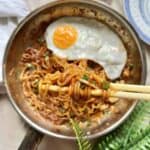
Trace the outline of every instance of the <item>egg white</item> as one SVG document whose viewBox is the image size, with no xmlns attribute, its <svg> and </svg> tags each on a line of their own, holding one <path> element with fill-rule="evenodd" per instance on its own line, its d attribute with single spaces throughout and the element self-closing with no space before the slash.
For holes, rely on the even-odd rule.
<svg viewBox="0 0 150 150">
<path fill-rule="evenodd" d="M 127 55 L 126 51 L 123 44 L 118 36 L 110 29 L 105 25 L 93 19 L 89 19 L 81 17 L 64 17 L 62 18 L 57 20 L 51 23 L 47 28 L 45 34 L 45 38 L 48 49 L 49 49 L 56 55 L 62 58 L 66 58 L 69 60 L 85 59 L 89 59 L 94 61 L 101 65 L 104 69 L 108 78 L 113 80 L 119 77 L 126 63 Z M 53 36 L 54 32 L 58 26 L 64 25 L 67 24 L 71 25 L 76 28 L 78 34 L 77 41 L 71 46 L 66 49 L 60 49 L 56 47 L 53 41 Z"/>
</svg>

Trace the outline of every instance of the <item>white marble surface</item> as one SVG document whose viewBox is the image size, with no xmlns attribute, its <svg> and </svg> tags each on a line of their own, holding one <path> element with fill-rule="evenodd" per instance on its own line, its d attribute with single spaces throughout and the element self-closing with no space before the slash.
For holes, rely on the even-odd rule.
<svg viewBox="0 0 150 150">
<path fill-rule="evenodd" d="M 0 150 L 16 150 L 20 144 L 26 132 L 25 124 L 24 122 L 15 111 L 9 101 L 8 97 L 5 95 L 0 95 Z M 77 150 L 76 145 L 74 142 L 70 142 L 65 140 L 62 140 L 51 137 L 45 136 L 40 145 L 39 146 L 38 150 L 45 150 L 49 149 L 56 150 Z M 52 1 L 50 0 L 39 0 L 37 3 L 37 0 L 27 0 L 28 4 L 28 5 L 31 10 L 34 9 L 42 4 L 46 3 L 48 1 Z M 147 68 L 148 72 L 147 79 L 147 83 L 150 84 L 150 47 L 147 46 L 147 48 L 146 55 L 148 67 Z M 121 0 L 113 0 L 112 7 L 114 8 L 122 14 L 123 14 L 121 2 Z M 108 1 L 110 0 L 106 0 Z"/>
</svg>

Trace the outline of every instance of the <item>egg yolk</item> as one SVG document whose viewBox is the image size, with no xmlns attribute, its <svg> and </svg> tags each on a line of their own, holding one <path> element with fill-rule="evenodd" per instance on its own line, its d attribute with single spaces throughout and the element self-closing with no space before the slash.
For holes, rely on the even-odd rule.
<svg viewBox="0 0 150 150">
<path fill-rule="evenodd" d="M 59 49 L 64 49 L 68 48 L 74 44 L 76 42 L 78 34 L 76 28 L 70 25 L 60 25 L 62 26 L 58 26 L 54 32 L 53 37 L 53 41 L 56 47 L 61 48 Z"/>
</svg>

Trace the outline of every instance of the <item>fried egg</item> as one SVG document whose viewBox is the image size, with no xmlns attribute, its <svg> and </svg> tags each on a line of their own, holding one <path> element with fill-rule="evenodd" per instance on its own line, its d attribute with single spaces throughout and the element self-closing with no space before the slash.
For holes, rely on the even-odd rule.
<svg viewBox="0 0 150 150">
<path fill-rule="evenodd" d="M 127 55 L 125 48 L 119 37 L 110 29 L 105 25 L 93 19 L 89 19 L 81 17 L 63 17 L 53 22 L 48 26 L 44 35 L 46 42 L 47 48 L 53 52 L 56 55 L 62 58 L 67 58 L 68 60 L 87 59 L 91 60 L 98 63 L 99 64 L 103 67 L 108 78 L 113 80 L 119 77 L 126 63 Z"/>
</svg>

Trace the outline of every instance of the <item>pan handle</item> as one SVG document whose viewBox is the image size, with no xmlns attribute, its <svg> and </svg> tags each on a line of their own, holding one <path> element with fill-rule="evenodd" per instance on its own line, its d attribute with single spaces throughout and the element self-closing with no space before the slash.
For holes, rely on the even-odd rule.
<svg viewBox="0 0 150 150">
<path fill-rule="evenodd" d="M 38 146 L 40 143 L 44 135 L 36 130 L 32 129 L 34 128 L 29 127 L 29 128 L 26 135 L 25 136 L 23 140 L 18 149 L 19 150 L 37 150 Z"/>
</svg>

